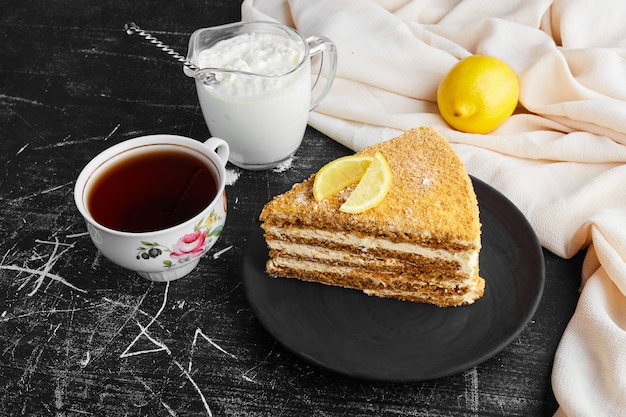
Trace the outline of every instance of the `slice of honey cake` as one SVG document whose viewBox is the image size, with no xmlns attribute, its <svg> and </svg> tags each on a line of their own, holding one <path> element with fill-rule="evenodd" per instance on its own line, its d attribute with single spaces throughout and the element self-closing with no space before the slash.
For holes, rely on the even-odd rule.
<svg viewBox="0 0 626 417">
<path fill-rule="evenodd" d="M 471 181 L 460 158 L 446 140 L 436 131 L 428 126 L 410 130 L 396 138 L 365 148 L 356 155 L 373 156 L 379 151 L 385 158 L 391 171 L 392 179 L 388 193 L 377 205 L 359 214 L 346 213 L 338 210 L 356 186 L 351 186 L 319 202 L 313 196 L 314 175 L 267 203 L 260 215 L 269 252 L 266 270 L 271 276 L 293 278 L 361 290 L 366 294 L 445 306 L 458 306 L 472 303 L 483 295 L 485 282 L 479 276 L 480 226 L 478 205 Z"/>
</svg>

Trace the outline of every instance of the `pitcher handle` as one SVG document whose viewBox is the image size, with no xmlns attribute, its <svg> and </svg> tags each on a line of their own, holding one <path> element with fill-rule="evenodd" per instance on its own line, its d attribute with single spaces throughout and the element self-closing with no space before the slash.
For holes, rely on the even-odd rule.
<svg viewBox="0 0 626 417">
<path fill-rule="evenodd" d="M 321 54 L 320 70 L 312 87 L 312 92 L 316 87 L 321 77 L 325 66 L 326 68 L 326 82 L 321 91 L 316 97 L 312 96 L 311 100 L 310 111 L 314 110 L 329 91 L 335 77 L 337 65 L 337 52 L 335 44 L 327 38 L 322 36 L 311 36 L 306 39 L 307 43 L 309 44 L 310 52 L 309 56 L 311 57 Z M 328 58 L 326 63 L 324 57 Z"/>
<path fill-rule="evenodd" d="M 228 143 L 222 139 L 216 137 L 212 137 L 207 140 L 203 143 L 216 153 L 222 162 L 222 166 L 226 166 L 229 158 L 230 151 Z"/>
</svg>

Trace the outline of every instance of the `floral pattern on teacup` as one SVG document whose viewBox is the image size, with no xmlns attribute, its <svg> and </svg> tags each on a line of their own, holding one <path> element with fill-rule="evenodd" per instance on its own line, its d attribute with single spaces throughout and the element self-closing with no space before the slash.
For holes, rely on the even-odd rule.
<svg viewBox="0 0 626 417">
<path fill-rule="evenodd" d="M 162 261 L 165 268 L 171 268 L 179 264 L 187 262 L 200 256 L 205 252 L 205 248 L 216 239 L 221 233 L 224 225 L 220 222 L 222 218 L 218 213 L 212 211 L 206 218 L 202 218 L 194 227 L 193 231 L 182 236 L 171 246 L 165 246 L 158 242 L 141 241 L 141 246 L 137 247 L 137 259 L 143 259 L 148 260 L 153 258 L 157 258 L 164 254 L 168 254 L 168 259 Z"/>
<path fill-rule="evenodd" d="M 206 230 L 196 230 L 193 232 L 185 235 L 180 238 L 173 247 L 169 257 L 178 260 L 186 258 L 192 259 L 199 256 L 203 253 L 207 238 Z"/>
</svg>

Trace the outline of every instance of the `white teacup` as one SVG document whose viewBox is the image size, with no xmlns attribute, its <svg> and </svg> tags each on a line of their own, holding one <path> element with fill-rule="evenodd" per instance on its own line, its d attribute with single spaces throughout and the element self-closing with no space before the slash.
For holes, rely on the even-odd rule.
<svg viewBox="0 0 626 417">
<path fill-rule="evenodd" d="M 291 157 L 300 146 L 307 125 L 309 112 L 314 109 L 328 92 L 332 84 L 336 70 L 337 54 L 335 46 L 329 39 L 319 36 L 304 37 L 292 28 L 278 23 L 253 21 L 199 29 L 191 35 L 187 58 L 196 68 L 184 67 L 185 74 L 196 79 L 196 87 L 200 105 L 207 125 L 212 135 L 223 138 L 230 144 L 230 162 L 242 168 L 256 170 L 272 168 Z M 312 76 L 311 59 L 319 56 L 321 64 L 320 73 Z"/>
<path fill-rule="evenodd" d="M 85 220 L 91 240 L 104 256 L 119 266 L 137 272 L 140 276 L 153 281 L 170 281 L 183 277 L 192 271 L 202 257 L 213 245 L 221 233 L 226 219 L 225 168 L 229 155 L 229 145 L 221 139 L 213 137 L 204 142 L 180 136 L 162 134 L 139 137 L 115 145 L 99 154 L 87 164 L 78 177 L 74 193 L 76 206 Z"/>
</svg>

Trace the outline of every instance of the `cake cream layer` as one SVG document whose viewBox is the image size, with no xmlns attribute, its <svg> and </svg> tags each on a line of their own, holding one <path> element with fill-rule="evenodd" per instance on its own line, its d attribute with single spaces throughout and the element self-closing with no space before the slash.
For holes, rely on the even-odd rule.
<svg viewBox="0 0 626 417">
<path fill-rule="evenodd" d="M 397 298 L 404 300 L 425 302 L 442 306 L 455 306 L 469 304 L 482 295 L 484 288 L 484 281 L 476 275 L 467 279 L 462 283 L 454 283 L 447 281 L 442 286 L 440 281 L 435 284 L 430 282 L 426 279 L 414 280 L 405 276 L 386 273 L 380 273 L 362 268 L 340 265 L 332 265 L 316 261 L 285 257 L 277 257 L 269 260 L 267 264 L 267 270 L 270 275 L 281 277 L 297 277 L 302 280 L 361 290 L 368 295 Z"/>
<path fill-rule="evenodd" d="M 385 239 L 368 236 L 364 237 L 347 232 L 333 232 L 317 229 L 285 228 L 276 226 L 264 225 L 267 244 L 271 249 L 305 258 L 331 260 L 342 262 L 349 262 L 356 265 L 361 264 L 367 259 L 364 255 L 386 259 L 395 259 L 418 263 L 431 262 L 452 264 L 459 274 L 466 276 L 474 276 L 478 270 L 478 249 L 450 251 L 442 249 L 435 249 L 409 242 L 395 242 Z"/>
</svg>

